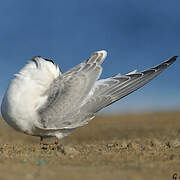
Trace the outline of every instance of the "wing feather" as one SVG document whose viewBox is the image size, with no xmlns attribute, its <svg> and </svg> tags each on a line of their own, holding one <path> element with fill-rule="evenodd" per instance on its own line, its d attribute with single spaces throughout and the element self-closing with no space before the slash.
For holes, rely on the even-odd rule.
<svg viewBox="0 0 180 180">
<path fill-rule="evenodd" d="M 102 72 L 101 64 L 104 60 L 106 56 L 106 51 L 98 51 L 91 56 L 87 61 L 82 63 L 61 76 L 54 81 L 53 82 L 48 90 L 47 90 L 45 95 L 49 97 L 47 102 L 39 109 L 40 119 L 41 125 L 42 123 L 42 128 L 52 128 L 56 129 L 56 128 L 60 129 L 67 128 L 67 123 L 69 128 L 74 128 L 78 121 L 82 121 L 88 117 L 94 116 L 93 113 L 89 114 L 89 113 L 78 112 L 82 103 L 89 93 Z M 79 117 L 81 113 L 81 118 Z M 73 115 L 76 114 L 76 118 L 75 115 Z"/>
<path fill-rule="evenodd" d="M 177 56 L 175 56 L 170 59 L 169 60 L 164 62 L 157 66 L 141 72 L 139 73 L 136 71 L 132 71 L 132 72 L 125 75 L 121 75 L 119 74 L 113 77 L 106 79 L 100 80 L 96 82 L 93 89 L 92 88 L 91 96 L 87 101 L 82 107 L 83 111 L 86 111 L 95 113 L 105 107 L 122 98 L 133 92 L 143 86 L 162 72 L 172 64 L 176 60 Z"/>
<path fill-rule="evenodd" d="M 60 92 L 53 96 L 55 97 L 51 104 L 45 107 L 44 111 L 41 115 L 43 124 L 44 126 L 39 128 L 41 129 L 45 128 L 46 130 L 54 129 L 52 130 L 63 129 L 74 129 L 78 127 L 86 124 L 94 117 L 96 112 L 131 93 L 144 85 L 163 71 L 168 67 L 175 61 L 177 57 L 175 56 L 163 63 L 157 66 L 141 72 L 133 71 L 124 75 L 117 74 L 116 76 L 109 78 L 96 81 L 101 73 L 101 67 L 100 65 L 104 59 L 104 56 L 98 56 L 95 53 L 88 61 L 84 62 L 72 69 L 65 73 L 62 79 L 58 79 L 56 83 L 54 81 L 52 89 L 57 89 L 53 86 L 62 85 L 58 89 Z M 55 94 L 51 89 L 49 94 Z"/>
</svg>

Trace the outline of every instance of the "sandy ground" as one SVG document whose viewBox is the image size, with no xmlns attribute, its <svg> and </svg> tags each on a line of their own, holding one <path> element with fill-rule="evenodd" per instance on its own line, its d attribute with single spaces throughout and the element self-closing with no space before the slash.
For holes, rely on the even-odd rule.
<svg viewBox="0 0 180 180">
<path fill-rule="evenodd" d="M 115 179 L 130 180 L 128 179 L 138 180 L 145 179 L 150 180 L 157 179 L 170 180 L 174 178 L 180 176 L 180 112 L 173 112 L 169 113 L 162 113 L 131 115 L 97 117 L 86 126 L 78 129 L 71 135 L 63 139 L 58 146 L 53 145 L 43 146 L 39 146 L 39 138 L 33 137 L 18 133 L 9 127 L 0 119 L 0 180 L 12 179 L 35 180 L 51 180 L 56 179 L 87 180 L 96 179 L 100 180 Z M 48 140 L 48 142 L 53 143 L 54 139 Z"/>
</svg>

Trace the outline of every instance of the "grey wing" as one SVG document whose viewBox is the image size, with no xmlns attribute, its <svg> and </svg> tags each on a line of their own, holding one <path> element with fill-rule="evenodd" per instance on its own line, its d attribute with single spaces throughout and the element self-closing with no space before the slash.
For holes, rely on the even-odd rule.
<svg viewBox="0 0 180 180">
<path fill-rule="evenodd" d="M 72 68 L 63 74 L 64 75 L 66 76 L 67 75 L 73 74 L 74 72 L 78 72 L 82 70 L 85 66 L 86 65 L 88 60 L 85 61 Z"/>
<path fill-rule="evenodd" d="M 97 81 L 93 89 L 92 88 L 91 96 L 87 102 L 82 107 L 83 111 L 91 112 L 95 113 L 105 107 L 122 98 L 133 92 L 143 86 L 162 72 L 172 64 L 176 60 L 177 56 L 175 56 L 170 59 L 157 66 L 144 71 L 138 73 L 136 70 L 125 75 L 121 75 L 119 74 L 115 76 L 110 78 Z"/>
<path fill-rule="evenodd" d="M 78 72 L 82 70 L 86 65 L 88 62 L 89 60 L 90 62 L 90 59 L 87 59 L 87 60 L 77 65 L 66 72 L 64 73 L 65 77 L 67 75 L 73 74 L 74 72 Z M 93 54 L 96 55 L 94 54 L 98 53 L 102 52 L 103 56 L 101 58 L 104 60 L 105 59 L 107 54 L 106 51 L 102 50 L 103 51 L 99 51 Z M 92 57 L 93 57 L 92 55 L 91 60 L 92 63 L 94 60 Z M 101 64 L 103 61 L 99 59 L 99 61 L 102 61 Z"/>
<path fill-rule="evenodd" d="M 91 56 L 87 61 L 82 63 L 78 66 L 65 73 L 60 77 L 55 80 L 47 91 L 48 100 L 44 106 L 39 109 L 40 123 L 43 126 L 37 128 L 54 129 L 61 129 L 70 128 L 68 129 L 74 128 L 80 125 L 86 119 L 90 119 L 95 115 L 92 113 L 82 112 L 79 110 L 81 105 L 82 104 L 94 85 L 94 84 L 99 77 L 102 71 L 101 64 L 106 56 L 106 51 L 98 51 Z"/>
</svg>

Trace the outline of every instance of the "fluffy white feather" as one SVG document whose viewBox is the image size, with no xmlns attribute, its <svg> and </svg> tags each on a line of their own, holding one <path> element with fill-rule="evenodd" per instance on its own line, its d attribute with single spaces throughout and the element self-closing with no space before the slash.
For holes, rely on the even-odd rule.
<svg viewBox="0 0 180 180">
<path fill-rule="evenodd" d="M 47 100 L 47 96 L 43 95 L 47 89 L 53 81 L 55 79 L 61 74 L 59 67 L 51 62 L 47 61 L 40 57 L 35 57 L 23 68 L 22 68 L 18 74 L 15 74 L 15 78 L 11 82 L 9 86 L 5 96 L 4 96 L 1 108 L 2 108 L 2 114 L 10 125 L 14 127 L 18 130 L 26 132 L 31 134 L 31 128 L 34 124 L 38 123 L 37 119 L 37 115 L 35 110 L 39 108 Z"/>
</svg>

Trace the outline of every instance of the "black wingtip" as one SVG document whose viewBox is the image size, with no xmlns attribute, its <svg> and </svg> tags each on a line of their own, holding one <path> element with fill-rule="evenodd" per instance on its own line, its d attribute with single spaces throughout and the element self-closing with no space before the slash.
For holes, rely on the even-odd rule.
<svg viewBox="0 0 180 180">
<path fill-rule="evenodd" d="M 174 56 L 170 59 L 175 59 L 175 61 L 178 57 L 179 56 Z"/>
<path fill-rule="evenodd" d="M 166 61 L 165 63 L 169 65 L 173 64 L 176 60 L 178 57 L 179 56 L 173 56 L 173 57 Z"/>
<path fill-rule="evenodd" d="M 179 56 L 174 56 L 169 59 L 156 66 L 150 69 L 161 70 L 168 68 L 171 64 L 173 64 L 175 62 L 178 57 Z"/>
</svg>

